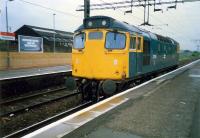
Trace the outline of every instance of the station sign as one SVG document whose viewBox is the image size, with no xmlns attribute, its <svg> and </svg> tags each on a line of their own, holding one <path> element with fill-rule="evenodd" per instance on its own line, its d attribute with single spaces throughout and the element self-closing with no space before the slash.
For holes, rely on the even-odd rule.
<svg viewBox="0 0 200 138">
<path fill-rule="evenodd" d="M 19 52 L 43 52 L 43 39 L 42 37 L 38 37 L 28 36 L 18 35 L 18 42 Z"/>
<path fill-rule="evenodd" d="M 14 41 L 15 39 L 15 33 L 4 32 L 0 32 L 0 40 L 7 40 Z"/>
</svg>

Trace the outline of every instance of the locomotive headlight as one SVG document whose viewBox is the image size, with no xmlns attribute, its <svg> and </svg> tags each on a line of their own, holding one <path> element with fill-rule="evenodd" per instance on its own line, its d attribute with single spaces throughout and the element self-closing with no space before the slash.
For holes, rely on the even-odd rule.
<svg viewBox="0 0 200 138">
<path fill-rule="evenodd" d="M 102 22 L 103 27 L 104 26 L 108 23 L 104 20 Z"/>
<path fill-rule="evenodd" d="M 90 26 L 91 27 L 93 23 L 90 21 L 88 22 L 88 26 Z"/>
<path fill-rule="evenodd" d="M 116 59 L 114 59 L 113 64 L 116 65 L 118 64 L 118 60 Z"/>
</svg>

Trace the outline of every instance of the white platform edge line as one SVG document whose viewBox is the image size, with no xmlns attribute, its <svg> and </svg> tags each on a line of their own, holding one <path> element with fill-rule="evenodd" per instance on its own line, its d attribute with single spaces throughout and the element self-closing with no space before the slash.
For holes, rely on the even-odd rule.
<svg viewBox="0 0 200 138">
<path fill-rule="evenodd" d="M 200 75 L 197 75 L 193 74 L 195 75 L 192 74 L 188 76 L 190 77 L 199 78 L 200 76 Z"/>
<path fill-rule="evenodd" d="M 66 70 L 64 71 L 56 71 L 58 72 L 55 71 L 43 73 L 39 74 L 41 73 L 36 73 L 28 75 L 23 75 L 14 77 L 0 78 L 0 81 L 5 80 L 14 79 L 18 78 L 22 78 L 34 76 L 39 76 L 51 74 L 61 73 L 64 72 L 62 73 L 67 72 L 73 71 L 71 70 Z"/>
<path fill-rule="evenodd" d="M 121 96 L 126 94 L 127 93 L 131 91 L 139 88 L 143 86 L 156 80 L 166 76 L 175 72 L 182 69 L 190 66 L 200 61 L 200 58 L 199 60 L 193 61 L 193 62 L 179 68 L 175 70 L 160 76 L 139 85 L 133 88 L 131 88 L 121 93 L 115 95 L 102 101 L 91 106 L 77 112 L 64 118 L 50 124 L 35 131 L 22 137 L 23 138 L 30 138 L 39 134 L 55 126 L 72 118 L 80 114 L 90 110 L 93 108 L 94 108 L 109 101 L 113 99 Z"/>
</svg>

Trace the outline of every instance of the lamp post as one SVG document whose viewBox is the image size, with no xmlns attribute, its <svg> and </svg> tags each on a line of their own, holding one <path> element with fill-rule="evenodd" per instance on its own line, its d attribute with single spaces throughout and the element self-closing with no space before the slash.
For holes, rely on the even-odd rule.
<svg viewBox="0 0 200 138">
<path fill-rule="evenodd" d="M 7 0 L 6 3 L 6 32 L 8 33 L 9 32 L 8 19 L 8 7 L 7 9 L 8 6 L 8 2 L 11 1 L 9 2 L 13 1 L 15 0 L 13 0 Z M 10 66 L 10 58 L 9 47 L 9 43 L 7 40 L 7 66 L 8 70 Z"/>
<path fill-rule="evenodd" d="M 6 3 L 6 31 L 9 32 L 8 19 L 8 7 L 7 9 L 8 5 L 7 3 L 10 1 L 10 2 L 15 0 L 7 0 Z"/>
<path fill-rule="evenodd" d="M 56 14 L 54 12 L 53 17 L 53 24 L 54 34 L 53 32 L 54 36 L 54 45 L 53 50 L 55 54 L 55 33 L 56 35 L 55 30 L 55 16 Z"/>
</svg>

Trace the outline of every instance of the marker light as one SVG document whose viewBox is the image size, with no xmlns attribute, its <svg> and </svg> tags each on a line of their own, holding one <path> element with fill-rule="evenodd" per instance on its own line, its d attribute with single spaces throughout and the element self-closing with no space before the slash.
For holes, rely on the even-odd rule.
<svg viewBox="0 0 200 138">
<path fill-rule="evenodd" d="M 104 20 L 102 22 L 103 27 L 104 26 L 105 26 L 107 22 Z"/>
<path fill-rule="evenodd" d="M 88 26 L 92 27 L 90 26 L 92 26 L 92 22 L 90 20 L 88 23 Z"/>
</svg>

